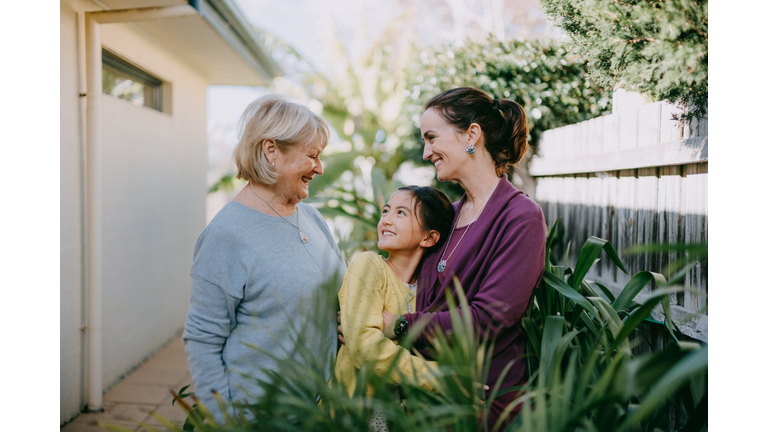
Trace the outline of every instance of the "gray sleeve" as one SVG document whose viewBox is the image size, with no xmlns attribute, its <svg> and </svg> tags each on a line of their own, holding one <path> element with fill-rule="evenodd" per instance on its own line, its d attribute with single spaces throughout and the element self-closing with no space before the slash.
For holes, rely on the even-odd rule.
<svg viewBox="0 0 768 432">
<path fill-rule="evenodd" d="M 228 336 L 236 324 L 235 311 L 241 300 L 228 295 L 218 286 L 198 277 L 192 276 L 190 302 L 182 338 L 185 344 L 185 350 L 192 379 L 195 384 L 195 393 L 219 422 L 223 422 L 223 417 L 211 392 L 216 391 L 226 403 L 230 401 L 229 381 L 222 355 L 223 348 Z"/>
</svg>

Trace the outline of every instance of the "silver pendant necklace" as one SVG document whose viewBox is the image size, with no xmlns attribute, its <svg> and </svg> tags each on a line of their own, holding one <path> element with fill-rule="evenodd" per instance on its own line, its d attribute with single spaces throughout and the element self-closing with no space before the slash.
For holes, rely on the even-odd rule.
<svg viewBox="0 0 768 432">
<path fill-rule="evenodd" d="M 450 244 L 451 239 L 457 223 L 460 218 L 461 214 L 463 210 L 463 206 L 455 222 L 450 234 L 444 250 L 441 255 L 439 262 L 437 266 L 437 272 L 442 273 L 446 270 L 447 262 L 458 247 L 471 226 L 475 221 L 484 207 L 500 182 L 497 182 L 493 189 L 476 213 L 473 219 L 467 226 L 459 240 L 452 250 L 447 258 L 443 259 L 445 252 Z"/>
<path fill-rule="evenodd" d="M 249 182 L 248 186 L 252 193 L 262 200 L 266 204 L 280 217 L 286 222 L 292 226 L 297 229 L 301 241 L 305 244 L 308 242 L 308 239 L 303 233 L 300 229 L 300 212 L 297 205 L 296 213 L 297 215 L 297 222 L 298 226 L 293 224 L 284 217 L 279 213 L 263 198 L 254 191 L 252 187 Z"/>
</svg>

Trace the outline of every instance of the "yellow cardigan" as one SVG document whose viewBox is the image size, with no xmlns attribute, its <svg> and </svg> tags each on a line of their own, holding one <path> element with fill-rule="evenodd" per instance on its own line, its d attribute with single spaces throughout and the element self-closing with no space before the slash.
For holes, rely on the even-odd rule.
<svg viewBox="0 0 768 432">
<path fill-rule="evenodd" d="M 380 255 L 373 252 L 364 252 L 355 257 L 349 265 L 338 295 L 341 313 L 341 325 L 344 336 L 345 343 L 338 352 L 335 365 L 335 377 L 345 385 L 351 396 L 354 392 L 359 370 L 365 362 L 374 367 L 375 372 L 380 376 L 386 372 L 394 359 L 398 361 L 397 369 L 408 379 L 416 374 L 416 384 L 430 391 L 434 390 L 429 382 L 430 371 L 434 376 L 437 366 L 436 362 L 428 361 L 410 354 L 408 350 L 399 346 L 383 334 L 382 309 L 399 316 L 407 312 L 407 303 L 415 304 L 415 297 L 396 275 Z M 400 384 L 401 376 L 395 372 L 390 377 L 391 384 Z M 372 395 L 373 389 L 369 386 L 368 395 Z"/>
</svg>

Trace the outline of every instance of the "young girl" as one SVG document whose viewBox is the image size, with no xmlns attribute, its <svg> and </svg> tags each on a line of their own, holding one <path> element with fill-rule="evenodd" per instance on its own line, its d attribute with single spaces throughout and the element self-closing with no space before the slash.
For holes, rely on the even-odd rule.
<svg viewBox="0 0 768 432">
<path fill-rule="evenodd" d="M 397 368 L 406 378 L 416 376 L 419 386 L 432 391 L 427 375 L 437 364 L 414 356 L 384 335 L 383 328 L 382 309 L 397 315 L 412 312 L 415 301 L 417 271 L 422 257 L 429 248 L 440 248 L 451 229 L 454 216 L 454 208 L 446 195 L 432 187 L 406 186 L 395 192 L 384 207 L 378 226 L 378 248 L 389 252 L 389 258 L 385 259 L 374 252 L 364 252 L 355 257 L 349 265 L 338 295 L 340 306 L 340 319 L 345 343 L 338 352 L 335 367 L 335 374 L 352 396 L 356 385 L 358 373 L 363 364 L 369 364 L 380 376 L 389 369 L 393 361 L 397 361 Z M 400 384 L 401 374 L 395 373 L 390 376 L 391 384 Z M 372 420 L 371 428 L 382 430 L 373 423 L 380 420 Z"/>
</svg>

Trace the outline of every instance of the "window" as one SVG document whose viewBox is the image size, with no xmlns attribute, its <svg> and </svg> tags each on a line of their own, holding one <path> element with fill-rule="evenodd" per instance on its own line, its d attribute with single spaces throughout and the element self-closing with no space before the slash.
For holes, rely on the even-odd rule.
<svg viewBox="0 0 768 432">
<path fill-rule="evenodd" d="M 102 50 L 102 85 L 103 93 L 125 100 L 137 106 L 142 106 L 165 112 L 163 105 L 163 91 L 164 83 L 158 78 L 128 62 L 110 51 Z"/>
</svg>

